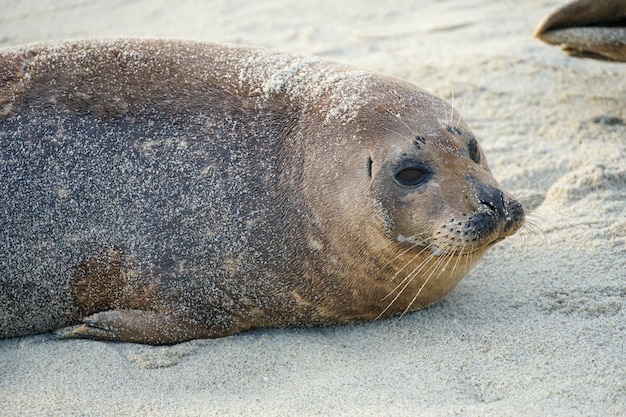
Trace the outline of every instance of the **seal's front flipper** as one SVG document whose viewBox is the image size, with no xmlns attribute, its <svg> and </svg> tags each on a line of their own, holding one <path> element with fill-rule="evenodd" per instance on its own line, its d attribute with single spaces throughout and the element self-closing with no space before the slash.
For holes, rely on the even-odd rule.
<svg viewBox="0 0 626 417">
<path fill-rule="evenodd" d="M 626 17 L 626 2 L 622 0 L 577 0 L 566 4 L 549 15 L 537 26 L 534 32 L 534 36 L 549 44 L 560 45 L 564 52 L 572 56 L 622 62 L 626 62 L 626 28 L 624 24 Z"/>
<path fill-rule="evenodd" d="M 83 324 L 67 327 L 56 331 L 57 335 L 62 338 L 85 338 L 112 341 L 120 341 L 145 344 L 160 345 L 174 344 L 193 339 L 207 337 L 218 337 L 206 334 L 204 325 L 174 316 L 151 311 L 127 309 L 125 310 L 110 310 L 94 314 L 83 319 Z"/>
</svg>

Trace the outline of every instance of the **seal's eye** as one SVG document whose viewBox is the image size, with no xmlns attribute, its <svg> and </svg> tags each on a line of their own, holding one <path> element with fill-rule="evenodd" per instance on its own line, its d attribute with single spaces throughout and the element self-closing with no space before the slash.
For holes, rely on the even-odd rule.
<svg viewBox="0 0 626 417">
<path fill-rule="evenodd" d="M 401 170 L 395 174 L 395 179 L 397 183 L 403 186 L 408 187 L 416 187 L 420 185 L 425 182 L 428 178 L 430 173 L 423 168 L 413 167 L 409 167 Z"/>
<path fill-rule="evenodd" d="M 472 160 L 473 161 L 478 164 L 479 164 L 481 159 L 480 154 L 480 152 L 476 140 L 472 139 L 469 144 L 469 155 Z"/>
</svg>

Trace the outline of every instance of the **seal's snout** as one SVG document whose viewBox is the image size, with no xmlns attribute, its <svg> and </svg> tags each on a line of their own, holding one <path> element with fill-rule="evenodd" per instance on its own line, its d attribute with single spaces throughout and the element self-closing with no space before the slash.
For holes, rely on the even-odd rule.
<svg viewBox="0 0 626 417">
<path fill-rule="evenodd" d="M 488 222 L 493 224 L 495 230 L 499 230 L 502 237 L 512 235 L 520 228 L 523 223 L 525 215 L 523 207 L 520 202 L 506 195 L 503 191 L 496 187 L 474 180 L 472 180 L 475 188 L 477 200 L 484 209 L 485 214 L 488 218 Z"/>
</svg>

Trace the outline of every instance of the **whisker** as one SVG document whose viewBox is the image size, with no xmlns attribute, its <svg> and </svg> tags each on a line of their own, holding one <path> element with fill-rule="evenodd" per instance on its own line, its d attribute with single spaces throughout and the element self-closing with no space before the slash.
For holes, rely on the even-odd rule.
<svg viewBox="0 0 626 417">
<path fill-rule="evenodd" d="M 416 134 L 402 118 L 398 116 L 398 118 L 411 134 L 411 138 L 415 138 L 413 137 L 418 136 Z"/>
<path fill-rule="evenodd" d="M 463 246 L 456 252 L 452 251 L 448 252 L 445 256 L 445 265 L 441 268 L 440 268 L 443 263 L 444 259 L 436 264 L 435 267 L 439 272 L 437 277 L 441 277 L 441 276 L 448 268 L 453 258 L 456 256 L 456 259 L 452 268 L 452 269 L 447 272 L 451 273 L 455 272 L 459 266 L 459 263 L 463 257 L 465 264 L 465 268 L 467 268 L 470 261 L 470 257 L 471 253 L 464 253 L 467 246 L 467 242 L 464 242 Z M 432 272 L 430 277 L 428 277 L 418 291 L 402 314 L 401 317 L 409 311 L 415 302 L 418 298 L 424 288 L 430 280 L 432 276 Z"/>
<path fill-rule="evenodd" d="M 430 272 L 426 280 L 422 285 L 418 292 L 418 295 L 439 267 L 446 259 L 446 258 L 451 256 L 449 253 L 439 257 L 435 263 L 431 265 L 430 262 L 436 256 L 433 251 L 429 256 L 416 267 L 415 267 L 411 273 L 406 276 L 403 280 L 390 294 L 392 294 L 400 285 L 404 284 L 393 299 L 378 317 L 379 318 L 386 312 L 405 291 L 414 279 L 423 271 L 425 267 L 429 267 Z M 408 307 L 409 309 L 417 297 L 415 297 Z M 427 248 L 433 250 L 433 245 L 429 245 Z M 401 316 L 408 312 L 406 308 Z"/>
<path fill-rule="evenodd" d="M 424 281 L 410 302 L 401 314 L 400 317 L 401 318 L 409 311 L 423 290 L 430 281 L 436 272 L 438 272 L 437 276 L 441 276 L 441 275 L 445 270 L 445 266 L 442 270 L 441 265 L 445 262 L 447 267 L 447 265 L 453 257 L 453 253 L 447 253 L 447 254 L 439 258 L 435 263 L 431 269 L 431 271 L 427 278 Z"/>
<path fill-rule="evenodd" d="M 464 96 L 462 105 L 461 110 L 459 113 L 459 116 L 456 123 L 455 128 L 459 128 L 458 127 L 460 124 L 462 119 L 462 115 L 464 111 L 465 106 L 467 99 L 466 101 L 466 96 Z"/>
<path fill-rule="evenodd" d="M 382 128 L 387 131 L 391 133 L 395 134 L 401 137 L 409 140 L 413 138 L 411 137 L 409 137 L 401 133 L 389 128 L 383 126 Z"/>
<path fill-rule="evenodd" d="M 426 260 L 422 261 L 417 267 L 413 269 L 413 272 L 409 273 L 405 278 L 390 291 L 388 295 L 383 298 L 382 300 L 389 298 L 397 289 L 401 287 L 406 280 L 412 275 L 415 270 L 419 268 L 430 259 L 430 255 Z M 429 249 L 429 247 L 425 247 L 411 259 L 407 262 L 405 264 L 401 269 L 396 272 L 392 278 L 392 282 L 399 274 L 399 273 L 403 271 L 411 262 L 417 258 L 427 250 Z M 402 290 L 398 293 L 401 294 Z"/>
<path fill-rule="evenodd" d="M 395 288 L 390 291 L 388 295 L 383 298 L 383 300 L 389 298 L 392 294 L 396 293 L 395 297 L 391 300 L 387 306 L 376 318 L 377 319 L 383 316 L 386 311 L 393 305 L 404 292 L 409 285 L 416 276 L 422 272 L 423 268 L 428 265 L 429 261 L 435 256 L 433 251 L 426 259 L 422 261 L 408 274 L 405 277 Z M 419 257 L 419 255 L 428 249 L 432 249 L 430 244 L 429 246 L 423 249 L 420 253 L 415 255 L 412 259 L 413 260 Z M 410 261 L 406 264 L 410 263 Z"/>
<path fill-rule="evenodd" d="M 458 252 L 458 255 L 451 272 L 455 272 L 457 269 L 459 265 L 459 261 L 464 257 L 466 258 L 469 256 L 462 256 L 464 255 L 464 251 L 467 246 L 467 242 L 464 242 L 463 246 L 461 248 Z M 467 263 L 467 258 L 466 261 Z"/>
<path fill-rule="evenodd" d="M 390 261 L 384 265 L 384 268 L 388 266 L 397 259 L 402 256 L 416 247 L 420 246 L 427 242 L 424 238 L 419 241 L 409 241 L 413 244 L 408 248 L 404 250 L 396 256 Z M 409 238 L 405 241 L 408 241 L 413 238 Z"/>
<path fill-rule="evenodd" d="M 451 113 L 448 124 L 450 126 L 452 126 L 452 122 L 454 117 L 454 113 L 455 97 L 453 83 L 451 79 L 449 79 L 450 88 L 451 92 Z"/>
<path fill-rule="evenodd" d="M 547 243 L 547 239 L 543 231 L 542 227 L 541 227 L 534 223 L 532 219 L 527 218 L 524 224 L 519 231 L 519 236 L 525 244 L 526 239 L 538 239 L 539 243 L 545 244 Z"/>
<path fill-rule="evenodd" d="M 532 179 L 529 177 L 524 178 L 524 181 L 516 188 L 520 189 L 524 189 L 538 187 L 542 188 L 543 184 L 552 184 L 556 178 L 557 174 L 553 173 L 546 173 L 541 177 Z"/>
<path fill-rule="evenodd" d="M 427 248 L 425 246 L 424 248 L 410 259 L 393 275 L 392 280 L 393 281 L 413 260 L 424 252 Z M 393 262 L 401 256 L 412 250 L 417 247 L 422 243 L 414 243 L 413 245 L 402 252 L 392 259 L 392 260 L 385 264 L 383 268 L 387 267 Z M 389 295 L 385 297 L 386 299 Z M 426 242 L 421 242 L 424 243 Z"/>
<path fill-rule="evenodd" d="M 543 203 L 545 197 L 541 194 L 525 189 L 524 190 L 513 193 L 514 197 L 522 204 L 526 211 L 531 212 L 535 211 L 537 207 Z"/>
</svg>

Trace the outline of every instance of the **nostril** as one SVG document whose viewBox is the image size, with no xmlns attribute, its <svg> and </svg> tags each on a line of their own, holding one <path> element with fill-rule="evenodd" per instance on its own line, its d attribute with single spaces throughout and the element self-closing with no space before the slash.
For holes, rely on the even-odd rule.
<svg viewBox="0 0 626 417">
<path fill-rule="evenodd" d="M 477 200 L 482 205 L 488 208 L 493 213 L 499 216 L 506 217 L 508 208 L 507 198 L 503 192 L 498 188 L 481 182 L 470 176 L 470 179 L 475 187 Z"/>
<path fill-rule="evenodd" d="M 493 212 L 501 216 L 506 216 L 507 212 L 507 202 L 506 197 L 502 191 L 496 189 L 489 195 L 483 195 L 479 200 L 481 204 L 489 208 Z"/>
<path fill-rule="evenodd" d="M 492 211 L 496 212 L 497 210 L 494 204 L 490 202 L 481 200 L 480 203 L 485 206 L 486 206 Z"/>
</svg>

